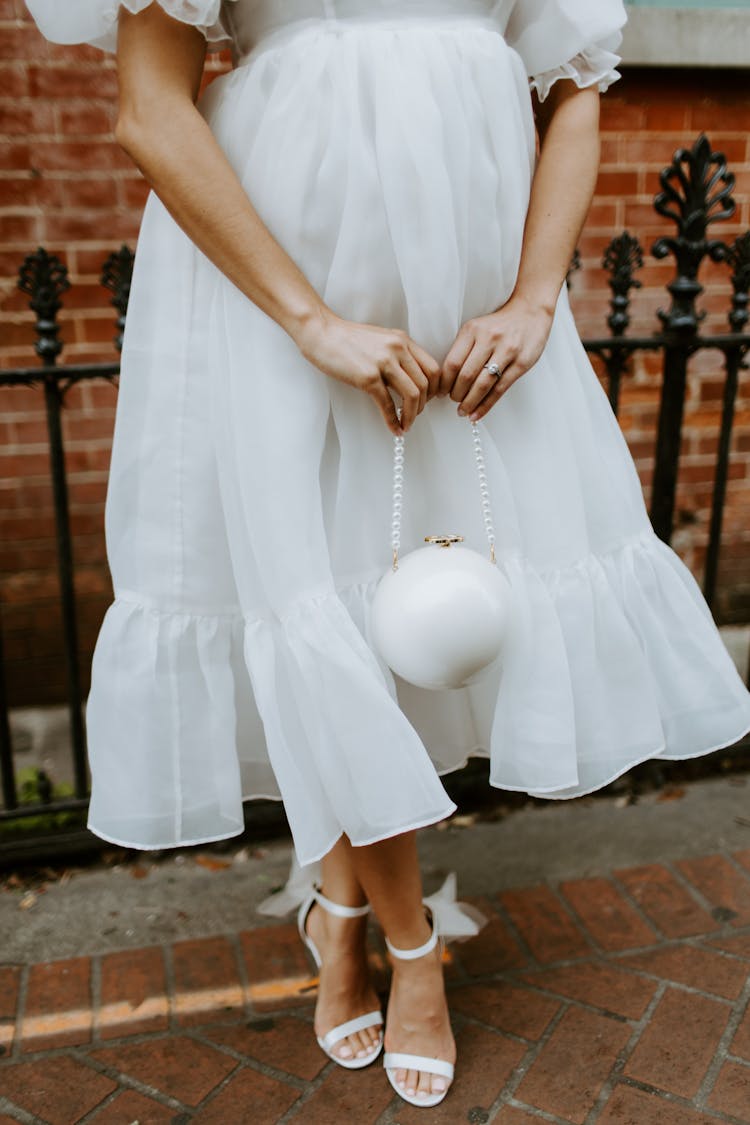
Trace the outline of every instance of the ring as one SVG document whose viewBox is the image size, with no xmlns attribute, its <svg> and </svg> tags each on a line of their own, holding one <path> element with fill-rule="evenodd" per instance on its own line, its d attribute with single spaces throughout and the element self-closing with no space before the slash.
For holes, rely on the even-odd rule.
<svg viewBox="0 0 750 1125">
<path fill-rule="evenodd" d="M 484 365 L 483 369 L 488 371 L 492 376 L 498 377 L 502 374 L 501 369 L 495 362 L 488 364 Z"/>
</svg>

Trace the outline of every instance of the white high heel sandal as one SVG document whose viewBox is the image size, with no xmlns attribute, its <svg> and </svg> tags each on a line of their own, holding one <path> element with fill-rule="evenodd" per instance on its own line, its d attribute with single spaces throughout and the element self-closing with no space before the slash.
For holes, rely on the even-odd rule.
<svg viewBox="0 0 750 1125">
<path fill-rule="evenodd" d="M 316 1036 L 318 1044 L 328 1057 L 341 1066 L 348 1069 L 359 1069 L 370 1065 L 379 1055 L 383 1046 L 383 1015 L 379 1009 L 362 1015 L 335 1027 L 322 1037 Z M 300 906 L 297 919 L 299 933 L 302 941 L 308 950 L 318 971 L 322 968 L 322 959 L 315 944 L 306 932 L 306 922 L 312 906 L 316 903 L 332 915 L 343 918 L 357 918 L 366 916 L 370 911 L 370 906 L 356 907 L 347 907 L 333 902 L 322 894 L 315 885 Z M 378 1025 L 382 1025 L 378 1043 L 364 1058 L 342 1058 L 333 1053 L 333 1047 L 342 1040 L 356 1033 Z"/>
<path fill-rule="evenodd" d="M 400 1097 L 407 1102 L 418 1107 L 435 1107 L 445 1098 L 454 1076 L 455 1069 L 453 1064 L 441 1059 L 394 1052 L 386 1052 L 383 1057 L 383 1063 L 389 1082 Z M 420 1097 L 410 1095 L 397 1084 L 395 1076 L 397 1070 L 413 1070 L 443 1077 L 449 1081 L 445 1091 Z M 443 941 L 438 932 L 438 920 L 433 912 L 431 920 L 432 924 L 432 935 L 422 946 L 409 950 L 395 948 L 386 937 L 385 942 L 389 952 L 395 959 L 408 961 L 417 959 L 430 953 L 439 945 L 442 951 Z"/>
</svg>

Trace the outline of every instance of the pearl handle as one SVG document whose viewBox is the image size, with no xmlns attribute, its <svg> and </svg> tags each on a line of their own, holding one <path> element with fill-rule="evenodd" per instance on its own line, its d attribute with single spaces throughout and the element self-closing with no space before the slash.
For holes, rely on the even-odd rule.
<svg viewBox="0 0 750 1125">
<path fill-rule="evenodd" d="M 391 526 L 392 566 L 394 571 L 398 569 L 399 552 L 401 544 L 401 534 L 404 478 L 404 434 L 394 436 L 392 517 Z M 471 423 L 475 459 L 478 473 L 483 522 L 490 550 L 490 561 L 494 564 L 496 560 L 496 539 L 489 487 L 481 435 L 477 423 Z"/>
</svg>

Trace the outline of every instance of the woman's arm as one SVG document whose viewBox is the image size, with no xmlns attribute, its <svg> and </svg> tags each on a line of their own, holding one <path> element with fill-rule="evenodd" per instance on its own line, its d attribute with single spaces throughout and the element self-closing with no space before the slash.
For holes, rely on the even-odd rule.
<svg viewBox="0 0 750 1125">
<path fill-rule="evenodd" d="M 393 433 L 403 432 L 389 388 L 402 398 L 402 428 L 406 431 L 438 386 L 439 365 L 403 332 L 350 322 L 333 314 L 261 220 L 227 158 L 195 104 L 199 91 L 206 50 L 205 38 L 196 29 L 172 19 L 155 3 L 136 15 L 121 10 L 118 37 L 118 70 L 121 100 L 115 135 L 172 215 L 198 248 L 254 303 L 278 323 L 293 338 L 304 355 L 321 371 L 371 394 Z"/>
<path fill-rule="evenodd" d="M 499 311 L 467 322 L 460 331 L 444 362 L 440 391 L 459 403 L 459 413 L 469 414 L 473 420 L 484 417 L 516 380 L 538 361 L 547 342 L 558 297 L 593 196 L 599 166 L 599 92 L 594 88 L 579 89 L 571 80 L 560 80 L 553 85 L 547 99 L 538 107 L 537 118 L 541 147 L 531 192 L 518 276 L 512 297 Z M 499 379 L 482 369 L 489 361 L 497 364 L 503 373 Z"/>
</svg>

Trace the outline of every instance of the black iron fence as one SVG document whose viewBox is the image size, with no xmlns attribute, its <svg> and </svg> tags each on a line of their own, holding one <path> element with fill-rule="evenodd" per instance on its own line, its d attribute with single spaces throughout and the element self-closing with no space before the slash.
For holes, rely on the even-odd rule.
<svg viewBox="0 0 750 1125">
<path fill-rule="evenodd" d="M 700 351 L 717 351 L 724 374 L 722 413 L 718 440 L 703 591 L 710 606 L 714 602 L 735 407 L 740 377 L 749 350 L 750 230 L 730 243 L 708 237 L 709 225 L 734 215 L 734 178 L 722 153 L 713 152 L 707 137 L 701 136 L 691 148 L 681 149 L 661 175 L 662 190 L 654 200 L 655 211 L 676 224 L 676 234 L 659 238 L 650 251 L 658 259 L 674 256 L 676 272 L 668 287 L 670 307 L 658 313 L 662 327 L 650 336 L 629 335 L 631 293 L 641 285 L 636 273 L 643 265 L 644 251 L 637 238 L 626 232 L 612 239 L 601 262 L 612 292 L 606 337 L 583 340 L 588 352 L 600 357 L 605 370 L 612 409 L 618 411 L 622 381 L 629 372 L 633 355 L 644 351 L 661 353 L 663 371 L 650 514 L 655 531 L 667 543 L 672 537 L 689 360 Z M 82 711 L 73 556 L 61 419 L 67 389 L 82 380 L 117 378 L 119 363 L 56 365 L 63 348 L 59 336 L 62 296 L 69 287 L 67 269 L 59 259 L 40 248 L 23 261 L 18 282 L 36 316 L 36 353 L 41 363 L 32 367 L 0 370 L 0 386 L 39 386 L 45 397 L 57 543 L 57 560 L 63 624 L 63 639 L 74 786 L 73 796 L 63 799 L 53 797 L 51 780 L 40 770 L 33 799 L 22 799 L 17 787 L 5 686 L 1 621 L 0 617 L 0 777 L 3 805 L 0 809 L 0 825 L 34 818 L 44 826 L 26 833 L 26 845 L 0 843 L 0 854 L 49 854 L 85 831 L 81 827 L 49 837 L 49 816 L 76 812 L 81 823 L 88 803 L 85 734 Z M 726 334 L 702 334 L 697 301 L 703 291 L 698 272 L 706 259 L 724 264 L 733 289 Z M 121 349 L 134 255 L 124 246 L 105 261 L 101 279 L 117 312 L 115 349 Z"/>
</svg>

